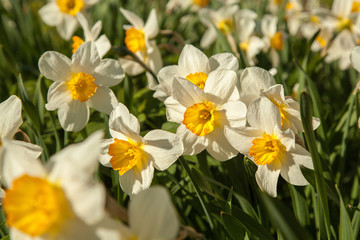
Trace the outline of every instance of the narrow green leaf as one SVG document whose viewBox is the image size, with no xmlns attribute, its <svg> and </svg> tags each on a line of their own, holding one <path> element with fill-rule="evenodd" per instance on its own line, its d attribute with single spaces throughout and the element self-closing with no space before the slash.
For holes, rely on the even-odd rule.
<svg viewBox="0 0 360 240">
<path fill-rule="evenodd" d="M 243 226 L 239 220 L 230 215 L 226 213 L 222 212 L 221 215 L 222 220 L 227 231 L 230 235 L 233 240 L 235 240 L 244 239 L 245 235 L 244 227 Z"/>
<path fill-rule="evenodd" d="M 192 166 L 191 170 L 193 178 L 193 181 L 201 188 L 207 193 L 212 196 L 216 198 L 220 198 L 219 197 L 215 195 L 215 194 L 212 190 L 210 186 L 204 178 L 203 176 L 197 168 L 193 167 Z"/>
<path fill-rule="evenodd" d="M 288 184 L 290 191 L 292 202 L 294 210 L 294 213 L 296 217 L 299 222 L 303 227 L 309 224 L 309 211 L 306 200 L 297 190 L 293 185 L 289 184 Z"/>
<path fill-rule="evenodd" d="M 340 200 L 340 216 L 339 235 L 339 240 L 350 240 L 355 239 L 353 232 L 353 230 L 349 215 L 348 214 L 346 207 L 344 203 L 340 192 L 337 186 L 335 186 L 337 192 Z"/>
<path fill-rule="evenodd" d="M 356 211 L 353 217 L 352 221 L 352 225 L 354 237 L 358 236 L 360 225 L 360 211 Z M 360 207 L 360 204 L 357 206 Z"/>
</svg>

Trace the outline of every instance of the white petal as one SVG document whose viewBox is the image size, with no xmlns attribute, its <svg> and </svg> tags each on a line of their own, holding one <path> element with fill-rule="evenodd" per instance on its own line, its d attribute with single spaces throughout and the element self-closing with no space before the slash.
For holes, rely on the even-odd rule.
<svg viewBox="0 0 360 240">
<path fill-rule="evenodd" d="M 281 125 L 280 116 L 280 112 L 276 105 L 273 104 L 269 99 L 265 97 L 261 97 L 251 102 L 248 108 L 247 116 L 250 126 L 264 131 L 269 134 L 272 134 L 276 125 L 279 126 Z"/>
<path fill-rule="evenodd" d="M 100 112 L 107 113 L 105 114 L 110 114 L 113 109 L 117 106 L 118 102 L 116 97 L 112 90 L 107 87 L 104 87 L 98 86 L 96 91 L 93 96 L 90 97 L 88 101 L 86 101 L 86 104 L 90 107 L 91 107 Z"/>
<path fill-rule="evenodd" d="M 246 118 L 247 110 L 246 106 L 243 102 L 239 101 L 232 101 L 230 102 L 225 103 L 227 104 L 222 105 L 220 109 L 219 109 L 222 114 L 220 115 L 221 119 L 217 120 L 218 121 L 222 122 L 224 125 L 228 125 L 232 128 L 236 128 L 241 127 L 246 125 Z"/>
<path fill-rule="evenodd" d="M 189 81 L 183 78 L 175 77 L 173 81 L 172 90 L 172 97 L 185 107 L 190 107 L 194 104 L 203 102 L 206 99 L 204 91 Z"/>
<path fill-rule="evenodd" d="M 175 209 L 171 202 L 170 197 L 164 187 L 153 187 L 144 191 L 133 197 L 133 198 L 129 205 L 129 226 L 138 234 L 139 240 L 160 239 L 167 239 L 165 240 L 175 239 L 179 229 L 179 222 L 177 218 L 177 214 Z"/>
<path fill-rule="evenodd" d="M 59 9 L 56 3 L 54 2 L 50 2 L 44 6 L 40 9 L 38 13 L 41 18 L 47 25 L 51 26 L 55 26 L 59 24 L 61 20 L 61 14 Z"/>
<path fill-rule="evenodd" d="M 298 144 L 296 144 L 295 149 L 290 152 L 289 151 L 286 155 L 286 159 L 284 159 L 281 163 L 281 176 L 288 182 L 294 185 L 296 185 L 300 186 L 309 184 L 308 182 L 303 175 L 300 168 L 300 164 L 308 168 L 313 169 L 313 164 L 311 156 L 309 152 Z"/>
<path fill-rule="evenodd" d="M 100 34 L 102 27 L 102 21 L 100 20 L 98 20 L 93 26 L 91 29 L 91 34 L 93 38 L 93 39 L 90 40 L 95 40 Z"/>
<path fill-rule="evenodd" d="M 76 18 L 70 15 L 64 14 L 62 14 L 62 20 L 56 27 L 59 34 L 63 39 L 68 40 L 70 39 L 78 26 L 78 22 Z"/>
<path fill-rule="evenodd" d="M 63 129 L 67 131 L 79 131 L 83 129 L 86 125 L 89 119 L 89 107 L 84 103 L 77 100 L 75 100 L 70 102 L 59 107 L 58 111 L 58 115 L 60 123 Z"/>
<path fill-rule="evenodd" d="M 99 159 L 99 162 L 103 165 L 107 167 L 112 167 L 110 161 L 112 157 L 108 153 L 110 145 L 114 142 L 114 139 L 112 138 L 110 139 L 105 139 L 100 143 L 101 151 Z"/>
<path fill-rule="evenodd" d="M 88 21 L 84 15 L 80 12 L 76 14 L 76 18 L 77 18 L 80 24 L 83 29 L 85 38 L 85 41 L 90 41 L 95 39 L 90 39 L 92 38 L 91 36 L 92 34 L 90 33 L 90 29 Z"/>
<path fill-rule="evenodd" d="M 207 147 L 206 145 L 206 149 L 212 157 L 213 156 L 216 160 L 221 161 L 225 161 L 230 159 L 238 154 L 237 150 L 233 148 L 226 138 L 224 134 L 224 130 L 219 128 L 215 128 L 209 135 L 208 137 L 209 141 Z"/>
<path fill-rule="evenodd" d="M 119 60 L 121 65 L 122 65 L 124 72 L 131 76 L 135 76 L 140 74 L 144 72 L 145 70 L 141 65 L 133 60 L 132 59 L 120 58 Z M 138 52 L 135 54 L 139 57 L 140 52 Z M 142 57 L 138 59 L 140 59 L 140 60 L 144 57 Z"/>
<path fill-rule="evenodd" d="M 119 102 L 115 109 L 111 112 L 109 122 L 109 127 L 114 130 L 121 132 L 124 132 L 123 125 L 124 124 L 134 132 L 134 133 L 139 134 L 140 132 L 140 125 L 137 119 L 133 114 L 129 113 L 129 111 L 125 105 Z M 117 119 L 121 119 L 123 121 L 121 122 L 117 121 Z"/>
<path fill-rule="evenodd" d="M 163 65 L 161 55 L 159 50 L 154 41 L 153 40 L 150 44 L 152 50 L 150 51 L 152 52 L 148 52 L 148 60 L 147 64 L 150 69 L 156 74 L 157 74 Z M 146 75 L 148 80 L 148 87 L 151 89 L 153 89 L 157 83 L 150 73 L 146 71 Z"/>
<path fill-rule="evenodd" d="M 109 40 L 106 36 L 107 35 L 103 34 L 95 41 L 95 44 L 98 50 L 100 58 L 103 58 L 106 54 L 111 48 L 111 44 Z"/>
<path fill-rule="evenodd" d="M 154 167 L 159 170 L 163 171 L 170 167 L 178 158 L 178 157 L 182 155 L 183 151 L 183 145 L 181 139 L 178 138 L 177 135 L 172 133 L 161 130 L 153 130 L 149 132 L 144 136 L 145 144 L 143 150 L 148 153 L 151 157 L 154 163 Z"/>
<path fill-rule="evenodd" d="M 355 47 L 352 51 L 351 56 L 351 61 L 354 68 L 359 72 L 360 72 L 360 46 Z"/>
<path fill-rule="evenodd" d="M 95 72 L 92 74 L 95 79 L 94 83 L 101 86 L 110 86 L 108 87 L 114 86 L 120 83 L 123 79 L 125 75 L 121 65 L 119 61 L 112 59 L 103 59 L 97 67 L 96 65 Z"/>
<path fill-rule="evenodd" d="M 147 38 L 155 38 L 159 31 L 159 26 L 157 18 L 155 9 L 152 9 L 150 13 L 146 23 L 143 30 L 146 35 Z"/>
<path fill-rule="evenodd" d="M 39 146 L 38 145 L 26 142 L 17 140 L 10 140 L 12 143 L 20 147 L 19 149 L 21 149 L 22 153 L 26 155 L 26 156 L 30 158 L 35 159 L 39 158 L 42 153 L 43 149 Z"/>
<path fill-rule="evenodd" d="M 219 100 L 215 102 L 218 102 L 225 103 L 229 98 L 233 92 L 234 90 L 237 79 L 237 76 L 235 72 L 231 70 L 227 70 L 223 69 L 224 70 L 217 70 L 213 71 L 209 74 L 204 88 L 204 92 L 205 92 L 212 95 L 218 99 Z"/>
<path fill-rule="evenodd" d="M 129 11 L 122 8 L 120 8 L 120 11 L 128 21 L 132 24 L 134 28 L 138 29 L 142 29 L 144 27 L 144 23 L 142 19 L 140 18 L 135 14 Z"/>
<path fill-rule="evenodd" d="M 261 29 L 264 36 L 268 36 L 271 37 L 275 35 L 277 27 L 277 23 L 278 19 L 277 16 L 267 15 L 265 15 L 262 20 L 261 23 Z"/>
<path fill-rule="evenodd" d="M 350 14 L 353 2 L 353 0 L 334 0 L 333 3 L 331 10 L 334 15 L 338 17 L 346 17 Z"/>
<path fill-rule="evenodd" d="M 164 103 L 166 107 L 166 112 L 167 120 L 173 122 L 181 123 L 183 121 L 185 110 L 186 112 L 186 108 L 177 101 L 174 98 L 170 96 L 164 102 Z"/>
<path fill-rule="evenodd" d="M 239 64 L 237 59 L 233 54 L 229 53 L 220 53 L 214 55 L 209 58 L 209 62 L 211 71 L 216 70 L 222 69 L 226 69 L 236 71 L 239 69 Z"/>
<path fill-rule="evenodd" d="M 176 135 L 182 140 L 184 148 L 184 150 L 183 154 L 186 155 L 193 155 L 197 154 L 201 152 L 205 149 L 208 144 L 208 139 L 204 136 L 200 137 L 188 130 L 182 123 L 177 129 Z"/>
<path fill-rule="evenodd" d="M 172 66 L 167 66 L 162 68 L 159 72 L 158 75 L 159 84 L 160 85 L 156 86 L 157 91 L 161 91 L 165 93 L 167 95 L 165 96 L 170 96 L 172 91 L 172 83 L 174 76 L 187 77 L 180 74 L 182 73 L 181 69 L 176 65 L 170 65 Z"/>
<path fill-rule="evenodd" d="M 7 138 L 9 139 L 13 137 L 15 133 L 19 128 L 23 121 L 21 115 L 21 110 L 22 106 L 21 101 L 17 96 L 13 95 L 8 98 L 8 99 L 1 103 L 0 104 L 0 141 L 2 137 L 3 138 Z"/>
<path fill-rule="evenodd" d="M 189 74 L 191 73 L 202 72 L 207 74 L 210 70 L 209 63 L 209 61 L 206 55 L 198 49 L 191 45 L 187 44 L 183 49 L 179 57 L 178 64 L 179 68 L 183 69 Z"/>
<path fill-rule="evenodd" d="M 90 41 L 91 42 L 86 42 L 80 45 L 80 46 L 77 50 L 73 55 L 70 69 L 71 67 L 71 72 L 75 73 L 82 72 L 88 74 L 93 74 L 100 63 L 100 57 L 98 51 L 94 42 Z"/>
<path fill-rule="evenodd" d="M 71 77 L 70 68 L 71 60 L 64 55 L 54 51 L 48 51 L 42 55 L 39 60 L 38 66 L 41 73 L 47 78 L 54 81 L 59 81 L 63 82 L 69 80 Z"/>
<path fill-rule="evenodd" d="M 73 99 L 69 90 L 65 82 L 54 82 L 49 88 L 47 98 L 48 103 L 44 106 L 48 111 L 52 111 L 57 109 L 64 104 L 66 104 L 70 103 Z"/>
<path fill-rule="evenodd" d="M 205 32 L 202 37 L 200 43 L 200 47 L 205 49 L 209 48 L 211 44 L 215 42 L 217 38 L 217 34 L 216 29 L 212 26 L 210 26 Z"/>
<path fill-rule="evenodd" d="M 238 151 L 244 155 L 249 156 L 250 147 L 254 144 L 251 142 L 255 139 L 254 138 L 262 137 L 262 136 L 264 132 L 261 130 L 248 127 L 243 127 L 235 129 L 230 128 L 227 126 L 225 126 L 224 133 L 227 139 L 232 146 Z"/>
<path fill-rule="evenodd" d="M 110 240 L 124 240 L 131 239 L 134 235 L 127 226 L 124 225 L 119 221 L 106 216 L 101 222 L 97 223 L 95 227 L 96 235 L 99 239 Z M 89 238 L 84 238 L 87 239 Z"/>
<path fill-rule="evenodd" d="M 263 91 L 264 95 L 274 102 L 281 103 L 285 101 L 284 90 L 283 86 L 280 84 L 276 84 L 267 89 Z"/>
<path fill-rule="evenodd" d="M 280 169 L 273 169 L 271 165 L 267 164 L 268 165 L 258 165 L 258 168 L 255 174 L 256 181 L 261 190 L 264 191 L 270 195 L 270 196 L 275 197 L 277 196 L 277 186 L 278 178 L 280 173 Z"/>
<path fill-rule="evenodd" d="M 153 178 L 154 170 L 153 163 L 152 161 L 148 161 L 148 162 L 144 164 L 140 174 L 135 172 L 134 168 L 130 170 L 123 175 L 119 176 L 119 180 L 121 187 L 125 193 L 131 196 L 136 194 L 145 189 L 148 189 L 150 186 Z"/>
<path fill-rule="evenodd" d="M 3 199 L 5 195 L 5 191 L 0 187 L 0 207 L 2 204 L 2 199 Z"/>
<path fill-rule="evenodd" d="M 248 106 L 252 100 L 253 100 L 259 97 L 262 90 L 268 89 L 271 86 L 276 84 L 275 81 L 274 77 L 267 71 L 261 68 L 255 67 L 250 67 L 245 69 L 241 75 L 240 81 L 241 87 L 240 93 L 241 101 L 242 101 Z"/>
</svg>

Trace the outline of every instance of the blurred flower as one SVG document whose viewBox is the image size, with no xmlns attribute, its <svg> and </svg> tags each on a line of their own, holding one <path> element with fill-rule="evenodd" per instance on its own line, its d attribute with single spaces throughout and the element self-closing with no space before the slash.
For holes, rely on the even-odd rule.
<svg viewBox="0 0 360 240">
<path fill-rule="evenodd" d="M 276 15 L 279 10 L 282 6 L 285 1 L 283 0 L 270 0 L 268 1 L 268 5 L 267 7 L 270 12 L 275 15 Z"/>
<path fill-rule="evenodd" d="M 175 240 L 180 226 L 177 216 L 176 210 L 172 204 L 170 196 L 164 187 L 156 186 L 141 192 L 132 198 L 129 204 L 129 227 L 122 226 L 121 231 L 122 239 L 137 240 Z"/>
<path fill-rule="evenodd" d="M 253 160 L 258 166 L 255 177 L 260 189 L 266 192 L 273 197 L 277 197 L 277 184 L 279 173 L 289 183 L 300 186 L 308 184 L 300 169 L 300 164 L 308 168 L 313 169 L 313 163 L 309 152 L 299 145 L 295 143 L 295 134 L 289 129 L 285 131 L 281 131 L 279 127 L 281 122 L 279 109 L 267 98 L 262 97 L 252 101 L 248 108 L 247 121 L 251 127 L 241 127 L 234 129 L 225 127 L 225 134 L 232 146 L 240 152 Z"/>
<path fill-rule="evenodd" d="M 228 5 L 221 8 L 215 11 L 211 9 L 205 8 L 200 10 L 199 13 L 200 21 L 208 28 L 202 37 L 200 44 L 201 48 L 208 48 L 217 38 L 218 33 L 215 27 L 224 35 L 230 35 L 233 33 L 235 25 L 234 22 L 234 18 L 235 14 L 239 9 L 237 5 Z"/>
<path fill-rule="evenodd" d="M 7 188 L 5 197 L 3 201 L 3 208 L 6 215 L 6 222 L 10 229 L 10 238 L 19 240 L 26 239 L 95 239 L 120 239 L 118 227 L 114 228 L 115 222 L 108 218 L 105 212 L 105 189 L 102 184 L 95 181 L 93 177 L 97 169 L 100 149 L 99 144 L 103 134 L 97 132 L 81 143 L 67 147 L 50 158 L 46 167 L 41 164 L 40 160 L 27 155 L 21 148 L 8 141 L 4 141 L 4 154 L 3 163 L 0 169 L 3 176 L 3 182 Z"/>
<path fill-rule="evenodd" d="M 214 55 L 209 58 L 202 52 L 198 49 L 191 45 L 187 44 L 183 49 L 181 53 L 178 61 L 178 65 L 173 65 L 164 67 L 159 71 L 158 76 L 159 84 L 153 88 L 156 90 L 154 97 L 164 100 L 171 95 L 172 89 L 172 84 L 174 77 L 179 77 L 184 78 L 188 80 L 203 90 L 206 84 L 208 77 L 209 73 L 215 70 L 223 69 L 227 69 L 235 71 L 239 70 L 238 69 L 238 61 L 234 55 L 230 53 L 221 53 Z M 238 97 L 238 93 L 234 98 Z"/>
<path fill-rule="evenodd" d="M 299 103 L 290 97 L 285 97 L 284 92 L 284 87 L 280 84 L 276 84 L 274 77 L 267 71 L 263 69 L 256 67 L 245 68 L 240 78 L 240 100 L 244 102 L 248 107 L 254 101 L 263 96 L 267 98 L 278 108 L 280 117 L 280 123 L 279 127 L 283 130 L 290 129 L 296 133 L 299 131 L 304 132 L 303 128 L 300 113 L 300 107 Z M 313 129 L 316 129 L 320 124 L 320 119 L 313 117 Z"/>
<path fill-rule="evenodd" d="M 197 11 L 202 8 L 207 7 L 210 1 L 211 0 L 169 0 L 167 4 L 166 5 L 166 12 L 169 14 L 175 9 L 179 8 L 184 9 L 190 8 L 191 11 Z"/>
<path fill-rule="evenodd" d="M 84 32 L 85 40 L 84 40 L 77 36 L 72 36 L 73 43 L 72 47 L 73 47 L 72 53 L 74 54 L 76 50 L 80 47 L 81 44 L 85 42 L 94 41 L 94 42 L 99 53 L 100 58 L 104 58 L 103 57 L 111 48 L 111 44 L 109 40 L 106 36 L 105 34 L 104 34 L 99 37 L 102 27 L 102 23 L 100 20 L 96 22 L 92 28 L 90 30 L 88 21 L 82 13 L 78 13 L 76 16 L 79 22 L 82 27 Z"/>
<path fill-rule="evenodd" d="M 298 0 L 290 0 L 286 3 L 285 8 L 285 20 L 286 18 L 288 28 L 291 35 L 296 35 L 298 32 L 302 24 L 303 14 L 302 15 L 303 11 L 302 3 Z"/>
<path fill-rule="evenodd" d="M 109 123 L 110 133 L 113 138 L 104 140 L 102 144 L 102 152 L 100 162 L 106 166 L 111 167 L 115 170 L 119 171 L 119 179 L 121 187 L 127 195 L 132 195 L 150 187 L 153 177 L 154 171 L 154 167 L 161 171 L 165 170 L 171 166 L 183 152 L 183 147 L 181 141 L 175 134 L 161 130 L 154 130 L 150 131 L 143 137 L 140 136 L 140 126 L 138 120 L 134 115 L 130 114 L 127 108 L 120 102 L 110 115 Z"/>
<path fill-rule="evenodd" d="M 43 54 L 39 60 L 39 68 L 41 73 L 49 79 L 56 81 L 50 86 L 47 97 L 48 102 L 45 106 L 47 110 L 52 111 L 58 109 L 58 115 L 61 126 L 67 131 L 79 131 L 85 127 L 89 119 L 89 106 L 103 113 L 109 114 L 118 102 L 113 92 L 109 87 L 119 84 L 124 77 L 122 67 L 118 61 L 111 59 L 105 59 L 101 60 L 94 42 L 90 41 L 83 44 L 78 49 L 73 55 L 71 60 L 65 56 L 55 51 L 49 51 Z"/>
<path fill-rule="evenodd" d="M 197 154 L 205 149 L 216 159 L 220 161 L 224 161 L 236 156 L 237 152 L 229 143 L 224 135 L 224 126 L 235 127 L 244 126 L 246 123 L 246 105 L 240 101 L 230 101 L 229 99 L 234 91 L 237 78 L 235 71 L 222 69 L 210 72 L 203 90 L 184 78 L 179 77 L 175 77 L 172 84 L 172 95 L 165 100 L 167 120 L 182 124 L 178 128 L 176 134 L 182 139 L 184 146 L 184 155 L 191 155 Z"/>
<path fill-rule="evenodd" d="M 274 67 L 278 66 L 280 62 L 280 58 L 278 52 L 276 51 L 281 51 L 283 48 L 283 33 L 279 31 L 277 31 L 277 25 L 278 19 L 276 16 L 266 15 L 262 18 L 261 24 L 261 28 L 263 35 L 263 40 L 265 44 L 263 51 L 266 52 L 270 49 L 270 55 L 272 63 L 273 68 Z"/>
<path fill-rule="evenodd" d="M 321 53 L 321 55 L 325 55 L 330 41 L 333 35 L 333 33 L 330 29 L 324 28 L 319 32 L 319 33 L 313 42 L 311 46 L 311 50 L 315 52 L 319 51 L 323 51 Z"/>
<path fill-rule="evenodd" d="M 52 26 L 56 26 L 57 30 L 62 38 L 69 40 L 75 31 L 78 25 L 76 17 L 75 18 L 76 14 L 83 11 L 90 6 L 96 4 L 99 0 L 49 0 L 49 3 L 44 6 L 39 10 L 39 14 L 42 19 L 47 25 Z"/>
<path fill-rule="evenodd" d="M 151 39 L 156 37 L 159 31 L 158 22 L 155 9 L 152 9 L 149 15 L 147 22 L 144 24 L 143 20 L 133 13 L 120 7 L 121 12 L 124 16 L 132 25 L 125 25 L 122 27 L 126 30 L 125 33 L 125 44 L 128 49 L 132 52 L 146 65 L 147 65 L 156 75 L 162 66 L 162 60 L 159 49 L 156 45 L 156 41 Z M 143 67 L 132 59 L 125 58 L 121 58 L 120 61 L 126 73 L 132 76 L 137 75 L 145 71 Z M 150 88 L 152 88 L 156 83 L 151 74 L 147 72 L 146 74 Z"/>
</svg>

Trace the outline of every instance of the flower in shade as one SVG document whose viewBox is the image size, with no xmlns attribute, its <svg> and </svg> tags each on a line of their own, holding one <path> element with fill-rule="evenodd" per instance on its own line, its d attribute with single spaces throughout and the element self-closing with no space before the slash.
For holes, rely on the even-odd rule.
<svg viewBox="0 0 360 240">
<path fill-rule="evenodd" d="M 119 179 L 121 187 L 128 195 L 136 194 L 142 190 L 150 187 L 153 177 L 154 171 L 154 167 L 159 170 L 163 171 L 171 166 L 183 152 L 182 142 L 175 134 L 161 130 L 154 130 L 150 131 L 143 137 L 139 135 L 140 131 L 140 126 L 138 120 L 134 115 L 130 114 L 127 108 L 123 104 L 119 103 L 110 116 L 109 122 L 110 134 L 114 137 L 103 141 L 102 146 L 103 151 L 101 155 L 100 162 L 106 166 L 111 167 L 119 173 Z"/>
<path fill-rule="evenodd" d="M 52 26 L 56 26 L 57 30 L 62 38 L 69 40 L 75 31 L 78 25 L 77 19 L 76 18 L 76 14 L 83 11 L 90 6 L 96 4 L 99 0 L 49 0 L 49 2 L 39 10 L 39 14 L 42 19 L 47 25 Z"/>
<path fill-rule="evenodd" d="M 111 48 L 111 44 L 109 40 L 106 36 L 105 34 L 104 34 L 99 37 L 102 27 L 102 23 L 100 20 L 96 22 L 92 28 L 90 29 L 88 21 L 82 13 L 78 13 L 76 16 L 79 22 L 83 29 L 84 33 L 85 40 L 82 39 L 78 36 L 74 36 L 72 37 L 73 43 L 72 48 L 73 46 L 72 53 L 74 53 L 79 47 L 79 46 L 85 42 L 92 41 L 94 41 L 95 44 L 99 53 L 100 58 L 104 58 L 103 57 Z"/>
<path fill-rule="evenodd" d="M 122 226 L 121 231 L 122 239 L 151 240 L 174 240 L 177 236 L 180 226 L 175 208 L 171 202 L 171 199 L 168 193 L 164 187 L 154 186 L 135 195 L 130 201 L 128 210 L 129 216 L 129 227 Z"/>
<path fill-rule="evenodd" d="M 105 59 L 101 60 L 94 42 L 90 41 L 83 44 L 78 49 L 73 55 L 71 60 L 65 56 L 57 52 L 49 51 L 42 55 L 39 60 L 39 68 L 42 74 L 49 79 L 53 80 L 54 82 L 49 89 L 47 98 L 49 102 L 44 106 L 50 111 L 58 109 L 58 115 L 61 126 L 67 131 L 79 131 L 85 127 L 89 118 L 89 106 L 103 113 L 109 114 L 117 104 L 117 100 L 113 92 L 109 87 L 119 84 L 124 77 L 124 73 L 119 62 L 112 59 Z"/>
<path fill-rule="evenodd" d="M 184 78 L 188 80 L 203 90 L 206 84 L 208 77 L 209 73 L 215 70 L 223 69 L 227 69 L 235 71 L 239 70 L 238 69 L 238 61 L 234 55 L 229 53 L 222 53 L 214 55 L 209 58 L 202 52 L 198 49 L 191 45 L 187 44 L 183 49 L 181 53 L 178 61 L 178 65 L 172 65 L 164 67 L 159 71 L 158 76 L 159 84 L 153 88 L 156 90 L 154 97 L 164 100 L 171 95 L 172 89 L 172 84 L 174 77 L 179 77 Z"/>
<path fill-rule="evenodd" d="M 128 49 L 132 52 L 146 65 L 147 65 L 156 75 L 162 66 L 162 60 L 159 49 L 156 45 L 156 41 L 151 39 L 156 37 L 159 31 L 158 22 L 155 9 L 152 9 L 149 15 L 147 22 L 144 24 L 143 20 L 133 13 L 120 7 L 121 12 L 131 25 L 124 25 L 123 27 L 125 30 L 125 44 Z M 121 58 L 120 61 L 126 73 L 132 76 L 137 75 L 144 72 L 145 70 L 140 64 L 136 62 L 132 59 L 125 58 Z M 151 75 L 152 74 L 146 73 L 148 80 L 150 89 L 155 83 L 155 81 Z"/>
<path fill-rule="evenodd" d="M 179 77 L 175 77 L 173 81 L 172 92 L 171 96 L 165 100 L 167 120 L 182 124 L 177 129 L 176 134 L 182 139 L 184 146 L 184 154 L 189 155 L 197 154 L 206 149 L 216 160 L 224 161 L 236 156 L 237 152 L 229 143 L 224 134 L 224 126 L 235 127 L 244 126 L 246 123 L 246 108 L 245 104 L 238 100 L 234 101 L 228 100 L 234 91 L 237 78 L 235 71 L 222 69 L 210 72 L 203 90 L 184 78 Z"/>
<path fill-rule="evenodd" d="M 309 152 L 299 145 L 295 143 L 295 134 L 289 129 L 285 131 L 280 130 L 280 122 L 281 122 L 279 109 L 266 97 L 262 97 L 255 100 L 249 104 L 247 118 L 250 127 L 241 127 L 234 129 L 225 127 L 225 134 L 232 146 L 241 153 L 253 160 L 258 167 L 255 177 L 260 189 L 266 192 L 275 198 L 277 194 L 277 185 L 279 174 L 289 183 L 300 186 L 308 184 L 300 169 L 300 164 L 313 170 L 313 163 Z"/>
<path fill-rule="evenodd" d="M 103 133 L 97 132 L 81 143 L 67 147 L 50 158 L 46 167 L 42 165 L 40 160 L 29 156 L 18 146 L 8 141 L 4 141 L 4 155 L 1 170 L 3 183 L 7 189 L 2 208 L 6 216 L 6 222 L 10 229 L 10 238 L 19 240 L 34 239 L 42 240 L 61 239 L 120 239 L 119 227 L 117 223 L 109 218 L 105 211 L 105 189 L 103 185 L 94 180 L 94 175 L 97 169 L 100 149 L 99 144 Z"/>
</svg>

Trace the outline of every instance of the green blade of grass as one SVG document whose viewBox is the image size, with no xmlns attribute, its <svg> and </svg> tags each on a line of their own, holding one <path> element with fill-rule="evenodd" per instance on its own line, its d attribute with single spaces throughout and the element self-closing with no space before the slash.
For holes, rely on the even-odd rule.
<svg viewBox="0 0 360 240">
<path fill-rule="evenodd" d="M 339 235 L 339 240 L 351 240 L 355 239 L 351 222 L 347 211 L 340 192 L 337 186 L 335 186 L 336 189 L 339 196 L 340 202 L 340 216 Z"/>
</svg>

